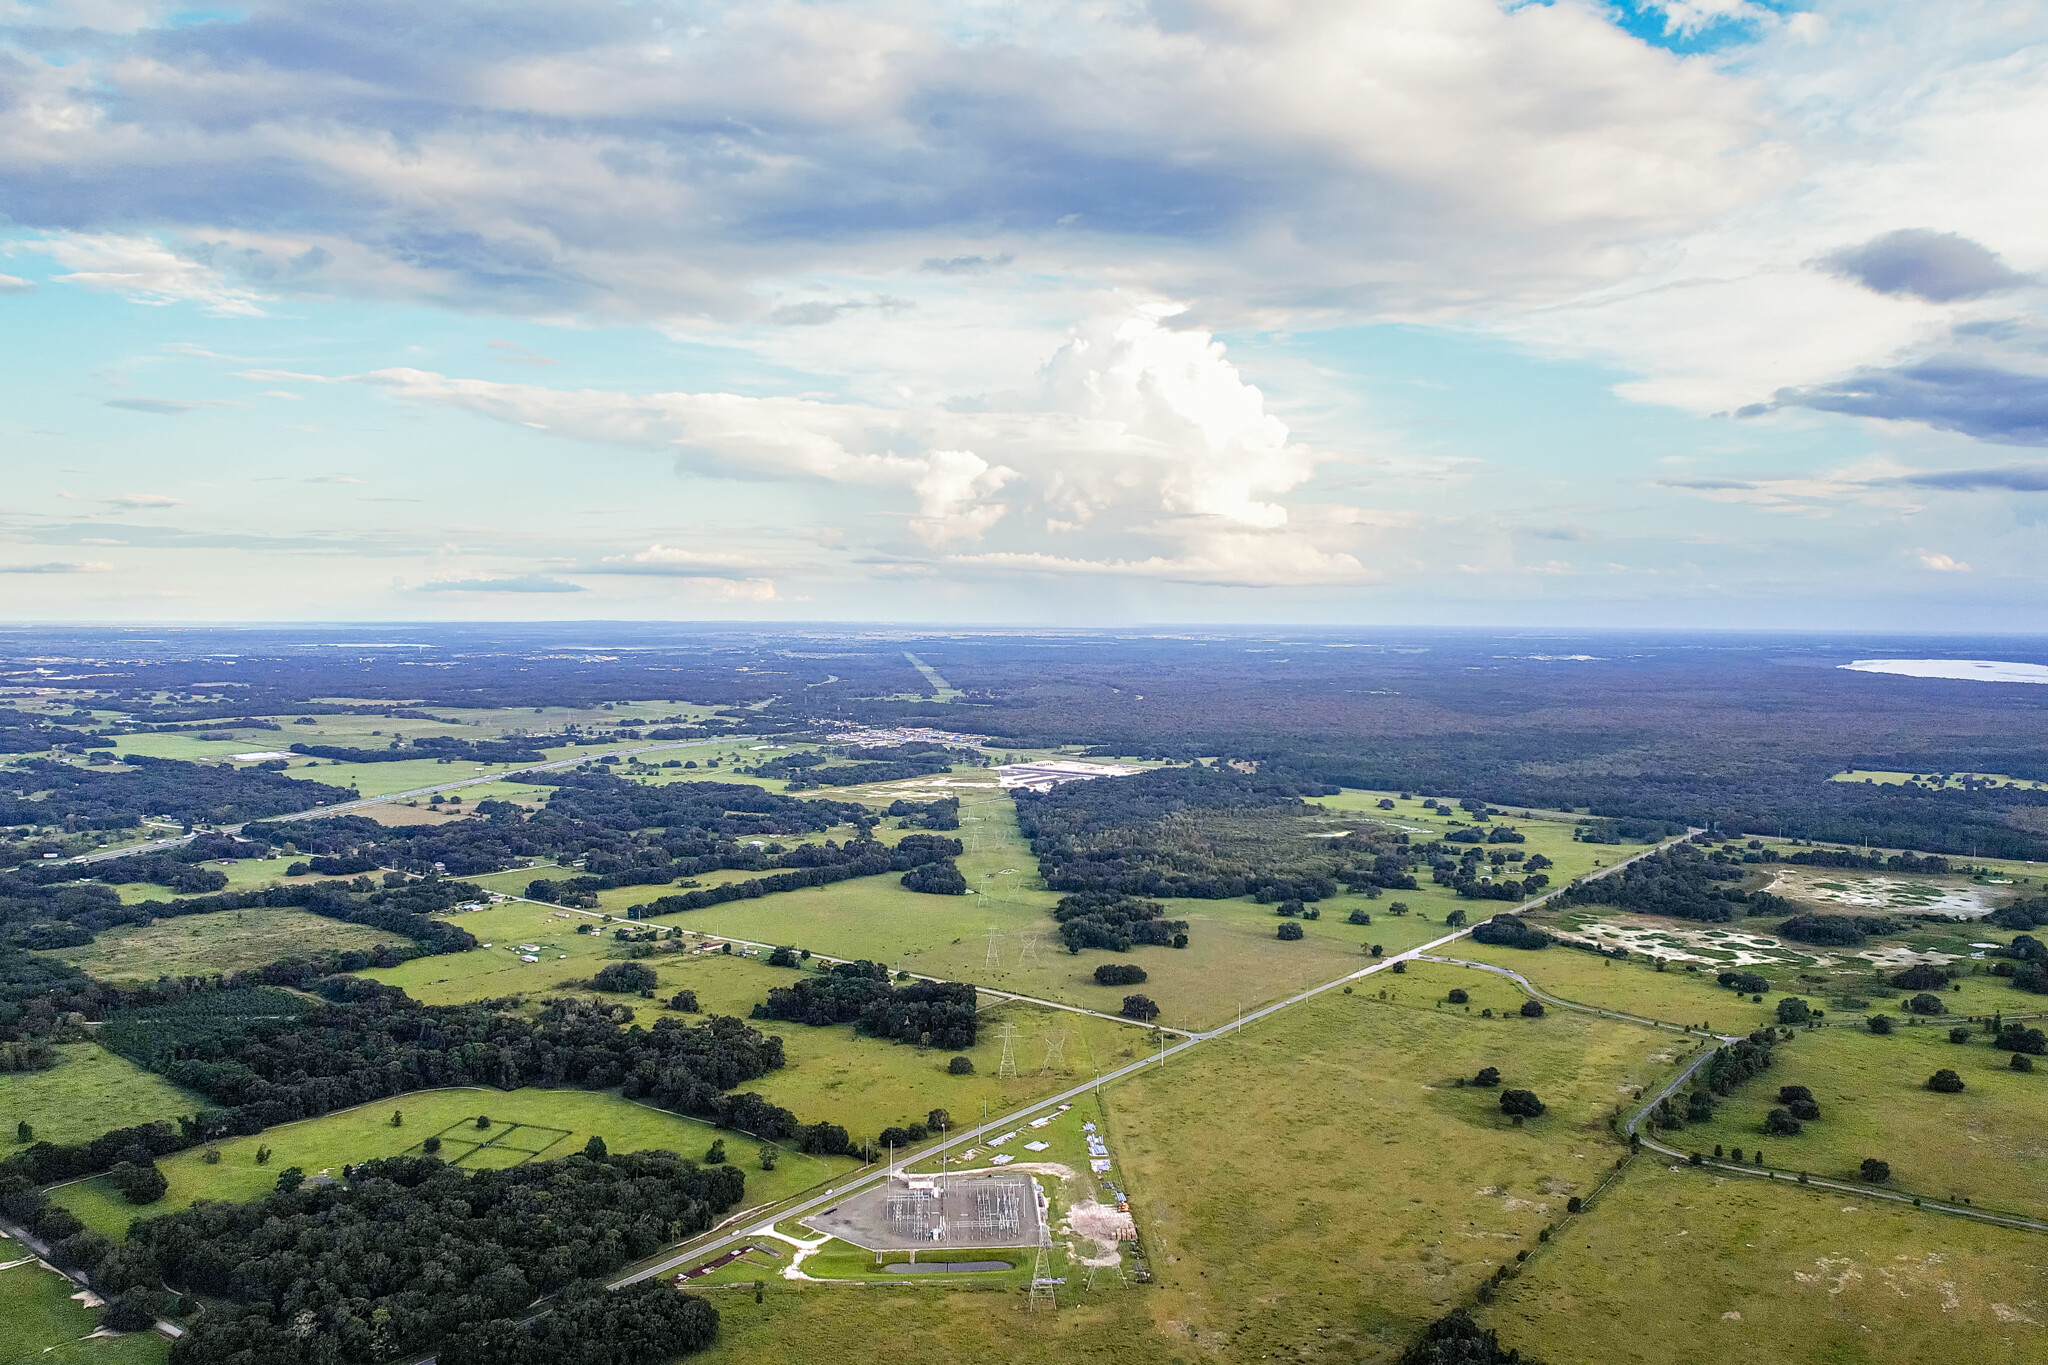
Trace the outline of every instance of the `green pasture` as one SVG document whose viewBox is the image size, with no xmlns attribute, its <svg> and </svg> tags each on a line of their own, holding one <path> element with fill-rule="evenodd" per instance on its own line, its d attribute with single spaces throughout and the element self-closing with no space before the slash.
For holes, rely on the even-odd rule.
<svg viewBox="0 0 2048 1365">
<path fill-rule="evenodd" d="M 230 892 L 264 889 L 276 885 L 303 885 L 328 879 L 312 874 L 290 877 L 285 870 L 296 860 L 281 856 L 274 859 L 255 858 L 208 862 L 202 865 L 225 874 L 228 885 L 222 890 Z M 180 894 L 160 884 L 143 882 L 113 884 L 123 903 L 129 904 L 180 899 Z"/>
<path fill-rule="evenodd" d="M 73 1296 L 80 1294 L 79 1285 L 36 1260 L 24 1246 L 0 1235 L 0 1283 L 0 1365 L 21 1365 L 32 1361 L 44 1365 L 160 1365 L 168 1356 L 169 1342 L 151 1331 L 94 1337 L 100 1315 Z"/>
<path fill-rule="evenodd" d="M 370 948 L 378 944 L 406 941 L 397 935 L 282 907 L 245 909 L 162 919 L 147 925 L 125 925 L 99 931 L 91 944 L 48 952 L 47 956 L 70 963 L 98 978 L 110 981 L 154 981 L 160 976 L 208 975 L 259 967 L 283 958 L 304 956 L 312 952 Z"/>
<path fill-rule="evenodd" d="M 12 1143 L 18 1123 L 25 1120 L 32 1124 L 36 1139 L 61 1143 L 82 1142 L 114 1129 L 196 1113 L 209 1103 L 91 1042 L 58 1045 L 60 1064 L 44 1071 L 0 1073 L 0 1143 Z"/>
<path fill-rule="evenodd" d="M 2041 1234 L 1978 1224 L 1840 1193 L 1670 1168 L 1645 1156 L 1632 1164 L 1619 1184 L 1536 1255 L 1482 1316 L 1507 1345 L 1551 1365 L 1662 1365 L 1677 1356 L 1734 1361 L 1803 1361 L 1885 1365 L 1964 1360 L 1990 1365 L 2025 1365 L 2048 1356 Z"/>
<path fill-rule="evenodd" d="M 1151 1317 L 1184 1323 L 1182 1340 L 1199 1339 L 1219 1358 L 1394 1359 L 1426 1322 L 1469 1300 L 1478 1283 L 1538 1243 L 1538 1230 L 1562 1217 L 1567 1198 L 1592 1192 L 1624 1150 L 1608 1123 L 1635 1087 L 1661 1084 L 1687 1049 L 1684 1039 L 1555 1009 L 1542 1019 L 1479 1019 L 1438 1005 L 1446 990 L 1472 973 L 1421 963 L 1401 975 L 1379 973 L 1346 994 L 1336 990 L 1119 1083 L 1107 1092 L 1109 1144 L 1129 1182 L 1134 1212 L 1159 1274 Z M 1498 1111 L 1499 1090 L 1457 1085 L 1486 1065 L 1499 1068 L 1506 1087 L 1532 1089 L 1550 1108 L 1519 1128 Z"/>
<path fill-rule="evenodd" d="M 1521 973 L 1541 989 L 1565 1000 L 1683 1025 L 1705 1024 L 1720 1033 L 1745 1033 L 1776 1022 L 1776 1003 L 1781 994 L 1803 994 L 1811 1004 L 1826 1007 L 1813 986 L 1800 984 L 1792 973 L 1780 969 L 1767 972 L 1774 979 L 1774 989 L 1761 1004 L 1715 983 L 1715 969 L 1703 967 L 1697 974 L 1672 965 L 1660 972 L 1637 954 L 1625 961 L 1556 945 L 1536 951 L 1479 943 L 1468 937 L 1443 950 L 1446 955 L 1502 966 Z"/>
<path fill-rule="evenodd" d="M 745 1277 L 766 1280 L 762 1303 L 756 1305 L 751 1284 L 709 1289 L 703 1296 L 722 1314 L 719 1338 L 708 1350 L 690 1358 L 691 1365 L 747 1365 L 769 1359 L 823 1360 L 845 1351 L 849 1342 L 886 1340 L 891 1358 L 900 1365 L 956 1365 L 965 1359 L 1002 1365 L 1038 1365 L 1049 1360 L 1068 1365 L 1181 1365 L 1238 1359 L 1227 1352 L 1189 1342 L 1186 1325 L 1157 1314 L 1157 1296 L 1113 1287 L 1062 1297 L 1059 1312 L 1024 1313 L 1022 1291 L 1002 1295 L 932 1292 L 917 1284 L 880 1286 L 876 1281 L 919 1278 L 875 1275 L 864 1289 L 784 1281 L 766 1272 Z"/>
<path fill-rule="evenodd" d="M 201 1199 L 244 1201 L 271 1190 L 280 1171 L 296 1165 L 309 1177 L 326 1174 L 339 1180 L 344 1165 L 411 1152 L 429 1135 L 443 1135 L 444 1157 L 454 1161 L 494 1134 L 473 1128 L 479 1114 L 492 1118 L 494 1129 L 521 1124 L 568 1132 L 539 1151 L 536 1159 L 551 1159 L 580 1152 L 590 1136 L 601 1136 L 616 1151 L 663 1149 L 701 1160 L 713 1139 L 725 1139 L 728 1161 L 746 1171 L 748 1205 L 774 1202 L 857 1166 L 851 1159 L 817 1157 L 783 1150 L 773 1171 L 761 1171 L 756 1140 L 708 1124 L 620 1098 L 616 1093 L 572 1090 L 463 1088 L 414 1093 L 212 1144 L 222 1157 L 217 1165 L 205 1162 L 205 1149 L 192 1149 L 161 1159 L 158 1164 L 170 1185 L 163 1199 L 143 1207 L 130 1204 L 101 1176 L 53 1188 L 51 1197 L 107 1236 L 124 1237 L 131 1220 L 178 1211 Z M 510 1166 L 537 1155 L 527 1149 L 541 1145 L 514 1134 L 512 1140 L 473 1165 Z M 257 1149 L 267 1146 L 273 1153 L 266 1164 L 256 1163 Z M 389 1124 L 394 1110 L 404 1116 L 402 1127 Z"/>
<path fill-rule="evenodd" d="M 608 926 L 596 934 L 578 935 L 577 926 L 598 924 L 592 917 L 530 902 L 508 902 L 478 910 L 443 916 L 492 947 L 412 959 L 393 968 L 368 970 L 360 974 L 401 988 L 425 1004 L 450 1004 L 522 994 L 540 995 L 565 991 L 564 981 L 588 980 L 610 955 L 624 957 Z M 542 948 L 535 963 L 522 962 L 521 944 Z"/>
<path fill-rule="evenodd" d="M 1852 768 L 1832 775 L 1828 780 L 1835 782 L 1864 783 L 1886 786 L 1901 785 L 1917 776 L 1923 788 L 1956 790 L 1962 789 L 1967 781 L 2032 790 L 2048 790 L 2048 785 L 2040 781 L 2014 777 L 2010 775 L 1984 772 L 1914 773 L 1890 770 L 1865 770 Z"/>
<path fill-rule="evenodd" d="M 1856 1179 L 1861 1160 L 1873 1156 L 1891 1164 L 1891 1184 L 1910 1193 L 1942 1198 L 1966 1198 L 1988 1208 L 2048 1216 L 2048 1164 L 2041 1134 L 2048 1129 L 2048 1063 L 2031 1075 L 2009 1069 L 2010 1054 L 1994 1049 L 1981 1029 L 1964 1045 L 1948 1041 L 1955 1020 L 1938 1018 L 1918 1027 L 1900 1026 L 1888 1037 L 1850 1026 L 1803 1031 L 1777 1049 L 1775 1066 L 1722 1100 L 1713 1120 L 1664 1133 L 1666 1143 L 1683 1150 L 1762 1146 L 1768 1164 L 1835 1178 Z M 1763 1119 L 1778 1104 L 1777 1089 L 1792 1083 L 1811 1088 L 1822 1115 L 1789 1138 L 1766 1136 Z M 1926 1090 L 1927 1078 L 1943 1067 L 1959 1072 L 1967 1088 L 1957 1095 Z"/>
</svg>

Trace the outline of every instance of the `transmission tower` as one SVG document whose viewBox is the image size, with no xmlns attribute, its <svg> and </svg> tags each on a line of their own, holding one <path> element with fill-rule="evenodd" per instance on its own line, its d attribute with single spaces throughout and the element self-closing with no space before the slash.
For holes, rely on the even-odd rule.
<svg viewBox="0 0 2048 1365">
<path fill-rule="evenodd" d="M 1039 1075 L 1050 1075 L 1053 1071 L 1056 1064 L 1064 1071 L 1064 1062 L 1063 1051 L 1067 1030 L 1063 1028 L 1056 1033 L 1048 1036 L 1044 1061 Z"/>
<path fill-rule="evenodd" d="M 1121 1287 L 1128 1289 L 1130 1287 L 1119 1257 L 1118 1261 L 1107 1266 L 1091 1265 L 1084 1286 L 1086 1290 L 1092 1291 L 1097 1276 L 1105 1271 L 1115 1275 Z"/>
<path fill-rule="evenodd" d="M 1024 936 L 1020 962 L 1020 967 L 1035 964 L 1038 960 L 1038 950 L 1040 942 L 1040 936 L 1035 933 L 1029 933 Z"/>
<path fill-rule="evenodd" d="M 1042 1302 L 1049 1311 L 1057 1309 L 1051 1281 L 1048 1252 L 1043 1244 L 1037 1250 L 1027 1306 L 1028 1311 L 1036 1312 Z"/>
<path fill-rule="evenodd" d="M 999 954 L 997 944 L 997 927 L 991 924 L 988 931 L 988 946 L 985 958 L 985 969 L 994 970 L 999 967 Z"/>
<path fill-rule="evenodd" d="M 1002 1049 L 997 1073 L 999 1078 L 1017 1078 L 1018 1072 L 1015 1057 L 1016 1028 L 1014 1024 L 1006 1022 L 1001 1027 L 998 1036 L 1002 1044 Z"/>
</svg>

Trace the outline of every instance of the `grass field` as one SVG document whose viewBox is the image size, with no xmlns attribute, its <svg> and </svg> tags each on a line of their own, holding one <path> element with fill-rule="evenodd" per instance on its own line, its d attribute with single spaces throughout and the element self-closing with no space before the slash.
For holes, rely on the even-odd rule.
<svg viewBox="0 0 2048 1365">
<path fill-rule="evenodd" d="M 309 1177 L 325 1173 L 339 1179 L 342 1165 L 409 1152 L 427 1136 L 447 1132 L 445 1157 L 461 1156 L 456 1146 L 491 1135 L 474 1131 L 473 1117 L 488 1114 L 495 1128 L 523 1123 L 567 1132 L 538 1153 L 539 1160 L 579 1153 L 591 1135 L 600 1136 L 615 1151 L 666 1149 L 700 1160 L 714 1138 L 725 1138 L 728 1160 L 746 1172 L 748 1205 L 777 1200 L 857 1166 L 851 1159 L 813 1157 L 785 1150 L 771 1173 L 760 1170 L 755 1140 L 698 1121 L 631 1102 L 607 1092 L 529 1089 L 507 1092 L 485 1089 L 458 1089 L 416 1093 L 214 1144 L 223 1160 L 209 1166 L 200 1148 L 179 1153 L 158 1162 L 170 1185 L 164 1199 L 147 1206 L 131 1205 L 100 1177 L 58 1187 L 51 1196 L 105 1235 L 122 1238 L 132 1220 L 177 1211 L 199 1199 L 248 1200 L 273 1188 L 279 1171 L 296 1165 Z M 258 1165 L 254 1156 L 261 1145 L 273 1149 L 268 1164 Z M 509 1166 L 529 1153 L 478 1163 Z M 388 1122 L 394 1110 L 404 1114 L 404 1125 L 394 1128 Z"/>
<path fill-rule="evenodd" d="M 1474 973 L 1427 964 L 1373 978 L 1352 995 L 1332 992 L 1248 1029 L 1242 1040 L 1207 1044 L 1159 1072 L 1146 1071 L 1109 1091 L 1110 1143 L 1130 1181 L 1136 1216 L 1162 1275 L 1145 1301 L 1156 1332 L 1222 1360 L 1301 1355 L 1377 1361 L 1398 1355 L 1421 1325 L 1464 1300 L 1494 1267 L 1537 1245 L 1537 1231 L 1601 1179 L 1622 1150 L 1607 1125 L 1622 1095 L 1667 1076 L 1682 1041 L 1639 1028 L 1554 1010 L 1540 1021 L 1447 1014 L 1441 998 Z M 1551 1108 L 1519 1129 L 1498 1112 L 1498 1092 L 1454 1084 L 1487 1064 L 1500 1067 L 1507 1085 L 1533 1089 Z M 1519 1002 L 1504 981 L 1474 999 Z"/>
<path fill-rule="evenodd" d="M 40 1263 L 20 1244 L 0 1235 L 0 1283 L 0 1365 L 20 1365 L 31 1360 L 46 1365 L 160 1365 L 168 1356 L 169 1341 L 149 1332 L 86 1339 L 97 1329 L 100 1314 L 73 1297 L 80 1292 L 75 1283 Z"/>
<path fill-rule="evenodd" d="M 153 981 L 160 976 L 207 975 L 259 967 L 276 960 L 315 952 L 360 949 L 406 940 L 393 934 L 287 908 L 256 908 L 164 919 L 148 925 L 126 925 L 99 931 L 93 943 L 46 954 L 108 981 Z"/>
<path fill-rule="evenodd" d="M 60 1045 L 57 1049 L 63 1059 L 57 1067 L 43 1071 L 0 1074 L 0 1139 L 10 1143 L 20 1120 L 31 1122 L 37 1139 L 64 1143 L 85 1141 L 109 1130 L 157 1120 L 169 1120 L 208 1107 L 208 1102 L 90 1042 Z"/>
<path fill-rule="evenodd" d="M 2008 1067 L 2009 1054 L 1993 1049 L 1980 1032 L 1966 1045 L 1949 1043 L 1947 1019 L 1881 1037 L 1850 1026 L 1801 1033 L 1778 1049 L 1776 1065 L 1723 1101 L 1714 1120 L 1664 1134 L 1670 1146 L 1711 1151 L 1714 1144 L 1764 1149 L 1770 1165 L 1854 1180 L 1862 1158 L 1877 1157 L 1891 1163 L 1893 1185 L 1908 1192 L 1937 1197 L 1966 1197 L 1985 1207 L 2048 1216 L 2048 1068 L 2029 1075 Z M 1812 1090 L 1823 1116 L 1792 1137 L 1767 1137 L 1762 1125 L 1781 1085 L 1804 1084 Z M 1924 1088 L 1928 1077 L 1941 1067 L 1957 1070 L 1967 1087 L 1961 1094 L 1938 1094 Z"/>
<path fill-rule="evenodd" d="M 1639 957 L 1621 961 L 1587 952 L 1558 946 L 1536 951 L 1482 944 L 1467 938 L 1444 950 L 1447 955 L 1502 966 L 1521 973 L 1540 988 L 1563 999 L 1667 1022 L 1689 1025 L 1706 1024 L 1719 1033 L 1745 1033 L 1776 1022 L 1777 993 L 1769 994 L 1761 1004 L 1715 983 L 1713 971 L 1687 972 L 1681 966 L 1660 972 Z M 1811 988 L 1803 988 L 1809 1000 L 1819 1003 Z"/>
<path fill-rule="evenodd" d="M 2044 1279 L 2042 1235 L 1977 1224 L 1822 1191 L 1678 1171 L 1641 1159 L 1595 1207 L 1539 1254 L 1484 1315 L 1506 1344 L 1550 1365 L 1661 1365 L 1675 1358 L 1751 1361 L 1796 1360 L 1821 1365 L 1911 1365 L 1950 1360 L 2012 1365 L 2048 1358 L 2048 1279 Z"/>
<path fill-rule="evenodd" d="M 1890 770 L 1864 770 L 1852 768 L 1831 776 L 1829 780 L 1834 782 L 1871 783 L 1877 785 L 1900 785 L 1917 776 L 1923 779 L 1942 777 L 1942 781 L 1922 780 L 1921 786 L 1931 789 L 1961 790 L 1967 782 L 2036 790 L 2044 790 L 2044 783 L 2003 774 L 1955 771 L 1944 774 L 1928 773 L 1915 774 Z"/>
</svg>

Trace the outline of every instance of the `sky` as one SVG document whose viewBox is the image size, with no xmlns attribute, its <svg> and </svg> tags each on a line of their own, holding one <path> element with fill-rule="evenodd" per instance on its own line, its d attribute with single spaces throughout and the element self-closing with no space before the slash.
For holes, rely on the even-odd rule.
<svg viewBox="0 0 2048 1365">
<path fill-rule="evenodd" d="M 1111 624 L 1153 622 L 1731 627 L 2033 632 L 2042 628 L 2048 495 L 2048 5 L 1970 0 L 1121 0 L 916 3 L 257 3 L 207 8 L 133 0 L 0 0 L 0 620 L 600 619 Z"/>
</svg>

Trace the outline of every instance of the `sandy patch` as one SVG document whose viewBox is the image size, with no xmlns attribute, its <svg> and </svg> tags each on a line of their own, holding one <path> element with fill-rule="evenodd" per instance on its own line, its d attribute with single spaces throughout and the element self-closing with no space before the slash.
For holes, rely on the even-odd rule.
<svg viewBox="0 0 2048 1365">
<path fill-rule="evenodd" d="M 1813 955 L 1805 950 L 1792 948 L 1776 937 L 1714 928 L 1685 928 L 1668 921 L 1632 917 L 1612 920 L 1591 920 L 1572 930 L 1561 930 L 1566 936 L 1590 940 L 1603 948 L 1624 947 L 1631 953 L 1725 967 L 1770 964 Z"/>
<path fill-rule="evenodd" d="M 1989 915 L 2009 897 L 1999 888 L 1912 874 L 1895 874 L 1798 866 L 1776 868 L 1768 890 L 1791 899 L 1827 907 L 1842 907 L 1860 910 L 1942 914 L 1959 918 L 1979 918 Z"/>
<path fill-rule="evenodd" d="M 1066 1218 L 1059 1227 L 1061 1231 L 1084 1238 L 1095 1245 L 1095 1254 L 1074 1257 L 1082 1264 L 1090 1266 L 1115 1266 L 1121 1261 L 1120 1242 L 1137 1239 L 1135 1223 L 1131 1215 L 1089 1198 L 1081 1200 L 1072 1205 Z"/>
</svg>

